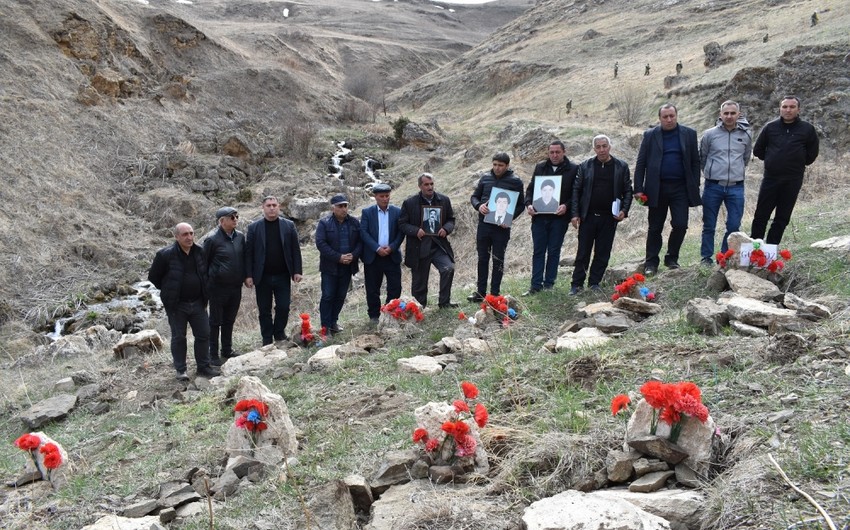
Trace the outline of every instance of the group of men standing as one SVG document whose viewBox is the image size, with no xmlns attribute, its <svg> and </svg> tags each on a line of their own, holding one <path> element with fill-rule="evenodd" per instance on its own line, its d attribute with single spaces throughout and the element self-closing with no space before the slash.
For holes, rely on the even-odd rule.
<svg viewBox="0 0 850 530">
<path fill-rule="evenodd" d="M 578 245 L 569 294 L 576 295 L 587 285 L 596 292 L 607 268 L 618 224 L 627 218 L 635 195 L 649 208 L 644 273 L 653 276 L 661 263 L 662 232 L 669 212 L 671 229 L 662 263 L 669 269 L 679 268 L 679 254 L 687 230 L 689 208 L 703 205 L 703 226 L 700 253 L 702 263 L 714 263 L 715 228 L 721 204 L 727 206 L 726 227 L 720 250 L 726 252 L 729 233 L 739 230 L 744 208 L 744 176 L 751 154 L 766 162 L 750 236 L 763 239 L 771 214 L 774 218 L 765 242 L 778 245 L 787 226 L 802 185 L 805 169 L 818 157 L 819 141 L 813 125 L 800 119 L 800 99 L 793 95 L 782 98 L 779 118 L 765 125 L 753 146 L 751 130 L 735 101 L 722 102 L 716 126 L 705 131 L 698 146 L 696 131 L 678 123 L 678 109 L 669 103 L 658 110 L 659 124 L 644 133 L 635 165 L 634 186 L 627 163 L 611 155 L 611 138 L 600 134 L 591 139 L 595 155 L 577 166 L 567 158 L 564 143 L 554 140 L 548 147 L 548 158 L 537 165 L 526 189 L 510 167 L 510 157 L 504 152 L 492 156 L 492 169 L 480 178 L 469 201 L 478 214 L 476 234 L 477 266 L 476 289 L 467 300 L 480 303 L 488 292 L 499 296 L 512 222 L 524 212 L 530 214 L 533 246 L 531 284 L 526 296 L 554 287 L 564 238 L 570 223 L 578 232 Z M 236 229 L 239 213 L 229 206 L 216 211 L 218 229 L 200 246 L 195 244 L 192 226 L 180 222 L 173 231 L 176 243 L 157 252 L 148 279 L 159 289 L 171 330 L 171 349 L 178 380 L 188 380 L 186 327 L 191 325 L 198 376 L 216 376 L 223 361 L 240 353 L 233 351 L 232 332 L 241 301 L 242 285 L 255 289 L 263 346 L 284 339 L 290 310 L 291 284 L 302 280 L 302 260 L 297 231 L 293 222 L 280 216 L 278 198 L 269 195 L 262 200 L 263 217 L 249 224 L 246 236 Z M 331 213 L 317 223 L 315 242 L 320 254 L 321 293 L 320 312 L 322 330 L 331 334 L 343 331 L 338 321 L 353 276 L 363 260 L 368 317 L 374 324 L 380 315 L 382 285 L 386 281 L 386 303 L 401 296 L 401 263 L 411 268 L 411 295 L 425 307 L 431 266 L 440 273 L 438 304 L 440 308 L 458 307 L 450 298 L 456 260 L 448 237 L 455 229 L 455 215 L 450 198 L 435 191 L 434 175 L 423 173 L 417 179 L 419 192 L 407 198 L 400 207 L 390 204 L 391 186 L 381 182 L 372 188 L 375 204 L 364 209 L 359 220 L 348 213 L 348 199 L 342 193 L 331 198 Z M 706 180 L 700 195 L 700 174 Z M 406 237 L 404 258 L 400 248 Z"/>
</svg>

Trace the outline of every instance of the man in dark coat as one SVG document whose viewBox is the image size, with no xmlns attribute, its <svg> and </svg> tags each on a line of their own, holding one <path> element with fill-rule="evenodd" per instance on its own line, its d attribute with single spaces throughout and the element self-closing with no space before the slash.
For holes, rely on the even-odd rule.
<svg viewBox="0 0 850 530">
<path fill-rule="evenodd" d="M 149 270 L 148 279 L 156 288 L 160 289 L 160 295 L 168 320 L 171 332 L 171 351 L 177 379 L 181 381 L 188 381 L 187 368 L 187 325 L 191 326 L 194 339 L 194 354 L 198 376 L 210 378 L 221 374 L 218 368 L 210 365 L 209 352 L 209 324 L 206 308 L 208 297 L 207 289 L 208 271 L 203 249 L 194 243 L 194 231 L 191 225 L 181 222 L 173 230 L 175 243 L 158 251 Z"/>
<path fill-rule="evenodd" d="M 598 135 L 593 140 L 593 146 L 596 156 L 579 165 L 571 198 L 572 223 L 574 227 L 579 229 L 579 240 L 570 294 L 575 295 L 581 291 L 586 277 L 591 290 L 601 293 L 603 289 L 599 286 L 608 264 L 618 224 L 626 218 L 632 201 L 632 187 L 629 169 L 626 163 L 610 155 L 610 139 L 605 135 Z M 615 204 L 618 212 L 614 213 Z M 591 252 L 594 256 L 591 263 Z"/>
<path fill-rule="evenodd" d="M 556 140 L 549 145 L 547 160 L 537 164 L 525 194 L 525 204 L 527 213 L 532 216 L 531 231 L 533 246 L 531 287 L 524 295 L 532 295 L 543 289 L 551 289 L 555 285 L 562 247 L 571 216 L 570 205 L 577 166 L 567 158 L 563 142 Z M 555 187 L 550 176 L 561 175 L 560 195 L 552 198 L 552 208 L 546 203 L 544 190 Z M 537 200 L 533 200 L 534 189 L 539 180 L 542 197 Z"/>
<path fill-rule="evenodd" d="M 658 113 L 661 124 L 645 132 L 639 149 L 634 176 L 634 194 L 643 193 L 647 195 L 648 217 L 648 229 L 646 245 L 645 274 L 651 275 L 656 273 L 660 262 L 659 256 L 663 243 L 662 232 L 669 208 L 672 229 L 668 240 L 664 263 L 670 269 L 679 268 L 679 254 L 688 226 L 688 208 L 701 205 L 700 192 L 700 161 L 696 131 L 677 123 L 677 108 L 669 103 L 661 106 Z"/>
<path fill-rule="evenodd" d="M 779 244 L 790 219 L 803 182 L 806 167 L 814 163 L 819 153 L 819 139 L 813 125 L 799 118 L 800 108 L 800 100 L 795 96 L 785 96 L 780 105 L 780 118 L 769 122 L 761 131 L 753 147 L 754 156 L 764 161 L 764 175 L 759 192 L 751 229 L 751 237 L 755 239 L 764 238 L 770 216 L 775 212 L 772 224 L 765 240 L 769 244 Z"/>
<path fill-rule="evenodd" d="M 215 233 L 206 239 L 203 244 L 209 275 L 209 289 L 210 363 L 219 367 L 225 359 L 241 355 L 232 349 L 232 337 L 235 320 L 241 304 L 242 288 L 246 276 L 244 264 L 245 240 L 244 234 L 236 229 L 239 217 L 237 210 L 231 207 L 222 207 L 215 213 L 219 226 Z M 219 332 L 221 337 L 221 351 L 219 356 Z"/>
<path fill-rule="evenodd" d="M 451 291 L 455 267 L 453 250 L 447 237 L 455 228 L 455 218 L 450 199 L 446 196 L 435 192 L 433 175 L 424 172 L 417 178 L 420 192 L 406 199 L 402 205 L 399 226 L 406 237 L 405 263 L 412 271 L 411 293 L 423 308 L 427 305 L 427 295 L 430 270 L 432 265 L 440 272 L 440 282 L 438 304 L 440 308 L 458 307 L 456 303 L 451 302 Z M 423 211 L 431 213 L 439 212 L 440 218 L 436 223 L 437 231 L 425 230 L 423 224 L 430 224 L 430 219 L 425 221 Z"/>
<path fill-rule="evenodd" d="M 513 213 L 507 213 L 512 219 L 518 217 L 524 210 L 523 181 L 509 168 L 510 158 L 507 153 L 501 152 L 494 155 L 492 161 L 492 169 L 481 177 L 470 199 L 470 203 L 479 215 L 476 236 L 476 246 L 478 258 L 477 269 L 477 290 L 466 299 L 475 303 L 483 301 L 487 288 L 491 256 L 493 264 L 490 293 L 499 296 L 504 269 L 504 261 L 507 245 L 510 239 L 510 225 L 506 223 L 507 218 L 500 224 L 490 224 L 484 219 L 491 219 L 495 222 L 495 213 L 490 211 L 488 204 L 495 187 L 518 192 L 518 199 Z"/>
<path fill-rule="evenodd" d="M 320 254 L 321 291 L 320 308 L 321 326 L 332 334 L 340 333 L 343 329 L 338 320 L 348 292 L 352 275 L 359 271 L 359 261 L 363 247 L 360 237 L 360 221 L 348 213 L 349 202 L 345 195 L 339 194 L 331 198 L 331 213 L 319 221 L 316 231 L 315 242 Z"/>
<path fill-rule="evenodd" d="M 273 196 L 267 196 L 262 201 L 263 217 L 248 226 L 246 241 L 246 287 L 255 288 L 261 335 L 263 346 L 286 338 L 285 331 L 288 322 L 291 300 L 291 282 L 300 282 L 302 278 L 302 260 L 297 231 L 293 222 L 280 216 L 278 199 Z M 274 298 L 274 317 L 272 317 L 272 304 Z"/>
<path fill-rule="evenodd" d="M 399 207 L 389 204 L 392 187 L 385 183 L 378 183 L 372 189 L 376 204 L 364 209 L 360 221 L 360 234 L 363 244 L 364 280 L 366 291 L 368 315 L 371 323 L 377 323 L 380 313 L 380 291 L 385 277 L 387 282 L 386 303 L 401 296 L 401 270 L 402 256 L 400 248 L 405 234 L 399 229 L 398 222 L 401 212 Z"/>
</svg>

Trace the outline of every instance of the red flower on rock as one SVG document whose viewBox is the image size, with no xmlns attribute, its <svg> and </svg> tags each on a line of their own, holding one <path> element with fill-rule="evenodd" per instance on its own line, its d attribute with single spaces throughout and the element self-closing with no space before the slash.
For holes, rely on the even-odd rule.
<svg viewBox="0 0 850 530">
<path fill-rule="evenodd" d="M 468 399 L 474 399 L 478 396 L 479 390 L 475 384 L 467 381 L 461 382 L 461 388 L 465 397 Z"/>
<path fill-rule="evenodd" d="M 627 409 L 629 404 L 631 401 L 628 395 L 621 394 L 614 397 L 612 401 L 611 406 L 612 415 L 616 416 L 618 414 L 622 411 Z"/>
<path fill-rule="evenodd" d="M 480 403 L 475 405 L 474 418 L 478 426 L 482 428 L 487 424 L 489 417 L 488 411 L 484 405 Z"/>
<path fill-rule="evenodd" d="M 783 249 L 779 251 L 779 255 L 784 259 L 787 261 L 788 260 L 792 259 L 792 254 L 790 250 L 786 249 Z"/>
<path fill-rule="evenodd" d="M 24 450 L 31 451 L 37 449 L 41 444 L 41 440 L 39 437 L 29 433 L 20 436 L 14 443 L 19 449 Z"/>
<path fill-rule="evenodd" d="M 456 412 L 460 413 L 461 412 L 469 412 L 470 410 L 468 404 L 463 400 L 455 400 L 453 403 Z"/>
<path fill-rule="evenodd" d="M 428 434 L 426 429 L 422 428 L 417 428 L 413 434 L 413 442 L 417 443 L 424 440 L 428 441 Z"/>
</svg>

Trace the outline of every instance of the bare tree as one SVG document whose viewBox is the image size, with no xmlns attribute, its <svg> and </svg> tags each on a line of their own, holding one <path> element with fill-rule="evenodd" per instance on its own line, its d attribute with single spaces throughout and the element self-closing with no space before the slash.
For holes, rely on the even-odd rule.
<svg viewBox="0 0 850 530">
<path fill-rule="evenodd" d="M 349 63 L 344 70 L 344 78 L 343 87 L 352 96 L 369 104 L 372 112 L 372 121 L 374 122 L 377 114 L 380 109 L 385 106 L 385 96 L 386 88 L 384 83 L 384 79 L 377 68 L 370 64 L 354 63 Z"/>
<path fill-rule="evenodd" d="M 649 100 L 647 91 L 635 84 L 620 84 L 614 92 L 614 108 L 619 120 L 623 125 L 630 126 L 634 126 L 638 125 L 643 114 L 646 111 Z"/>
</svg>

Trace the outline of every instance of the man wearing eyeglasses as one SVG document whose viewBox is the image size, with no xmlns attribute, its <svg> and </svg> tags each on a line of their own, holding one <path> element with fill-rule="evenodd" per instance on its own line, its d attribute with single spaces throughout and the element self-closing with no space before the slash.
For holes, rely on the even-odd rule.
<svg viewBox="0 0 850 530">
<path fill-rule="evenodd" d="M 221 366 L 226 359 L 237 356 L 241 353 L 234 352 L 232 345 L 233 326 L 241 303 L 242 285 L 246 277 L 244 263 L 245 235 L 236 229 L 239 217 L 237 210 L 231 207 L 223 207 L 216 211 L 218 229 L 204 241 L 203 245 L 209 272 L 209 311 L 210 341 L 209 345 L 210 361 L 213 366 Z M 219 355 L 219 334 L 221 350 Z"/>
<path fill-rule="evenodd" d="M 203 249 L 194 242 L 194 231 L 191 225 L 179 222 L 173 229 L 175 243 L 158 251 L 149 270 L 148 279 L 160 292 L 161 300 L 167 316 L 171 332 L 171 351 L 178 381 L 188 381 L 187 368 L 187 325 L 191 327 L 194 338 L 194 354 L 198 376 L 209 378 L 220 375 L 219 368 L 210 365 L 209 354 L 209 324 L 206 308 L 208 297 L 207 287 L 208 281 L 208 270 Z"/>
</svg>

